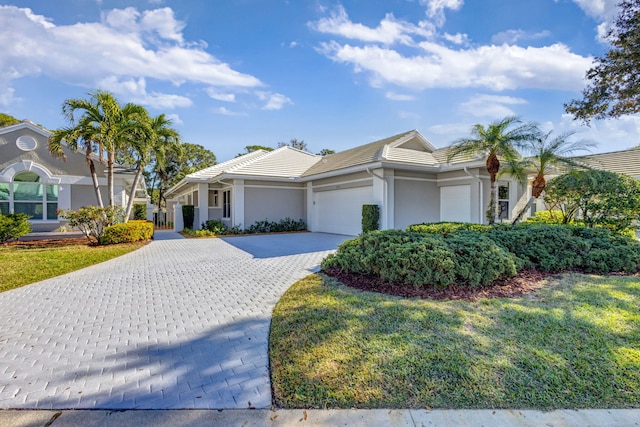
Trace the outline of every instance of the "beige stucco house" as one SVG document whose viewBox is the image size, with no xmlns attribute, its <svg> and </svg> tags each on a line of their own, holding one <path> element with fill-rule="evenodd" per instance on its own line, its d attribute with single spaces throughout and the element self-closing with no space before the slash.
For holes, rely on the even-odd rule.
<svg viewBox="0 0 640 427">
<path fill-rule="evenodd" d="M 0 128 L 0 212 L 5 214 L 23 212 L 31 216 L 30 220 L 33 231 L 55 231 L 65 224 L 57 214 L 58 210 L 77 209 L 84 206 L 97 204 L 91 178 L 84 154 L 75 152 L 63 147 L 67 157 L 66 161 L 54 158 L 49 152 L 47 141 L 51 133 L 27 120 L 16 124 Z M 114 175 L 114 186 L 117 204 L 124 207 L 131 196 L 133 173 L 121 169 Z M 103 198 L 108 195 L 106 172 L 106 167 L 95 161 Z M 134 195 L 136 203 L 147 203 L 145 184 L 143 180 Z"/>
<path fill-rule="evenodd" d="M 259 220 L 277 221 L 283 218 L 304 219 L 311 231 L 356 235 L 361 232 L 361 210 L 363 204 L 377 204 L 381 210 L 380 229 L 403 228 L 413 223 L 447 221 L 484 222 L 490 189 L 489 177 L 485 165 L 485 157 L 469 158 L 458 157 L 447 163 L 447 148 L 437 149 L 418 131 L 413 130 L 335 154 L 323 157 L 300 151 L 286 146 L 270 152 L 256 151 L 189 175 L 167 192 L 167 199 L 174 203 L 194 205 L 196 210 L 195 229 L 208 219 L 220 219 L 228 226 L 247 227 Z M 501 217 L 506 220 L 511 218 L 525 191 L 514 179 L 508 178 L 499 181 L 499 203 L 501 207 Z"/>
</svg>

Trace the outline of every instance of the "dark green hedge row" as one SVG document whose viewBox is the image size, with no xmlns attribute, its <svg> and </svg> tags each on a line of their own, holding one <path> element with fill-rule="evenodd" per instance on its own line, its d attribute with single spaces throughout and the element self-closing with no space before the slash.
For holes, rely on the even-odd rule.
<svg viewBox="0 0 640 427">
<path fill-rule="evenodd" d="M 497 279 L 515 276 L 520 269 L 527 268 L 550 272 L 555 272 L 568 270 L 602 274 L 613 272 L 636 272 L 640 270 L 640 243 L 633 239 L 604 230 L 573 226 L 555 225 L 525 224 L 514 227 L 506 226 L 483 226 L 442 223 L 438 224 L 424 224 L 408 228 L 413 231 L 391 230 L 369 232 L 342 244 L 335 255 L 331 255 L 322 262 L 322 269 L 338 268 L 348 272 L 375 275 L 386 281 L 406 284 L 417 287 L 446 287 L 456 284 L 471 286 L 485 286 Z"/>
<path fill-rule="evenodd" d="M 132 220 L 125 223 L 121 223 L 111 226 L 105 228 L 99 240 L 99 244 L 103 245 L 123 243 L 128 243 L 152 239 L 154 234 L 154 226 L 152 222 L 139 220 Z"/>
</svg>

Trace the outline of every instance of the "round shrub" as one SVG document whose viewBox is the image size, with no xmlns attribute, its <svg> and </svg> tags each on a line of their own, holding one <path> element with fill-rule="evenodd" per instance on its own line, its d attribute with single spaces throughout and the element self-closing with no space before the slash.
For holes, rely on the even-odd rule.
<svg viewBox="0 0 640 427">
<path fill-rule="evenodd" d="M 457 284 L 465 284 L 473 287 L 486 286 L 496 279 L 516 276 L 518 268 L 522 263 L 516 256 L 497 244 L 492 240 L 484 235 L 471 231 L 461 231 L 450 234 L 445 239 L 453 256 L 455 265 L 454 270 Z"/>
<path fill-rule="evenodd" d="M 492 226 L 480 224 L 457 222 L 439 222 L 435 223 L 427 223 L 411 225 L 405 229 L 410 232 L 427 233 L 437 234 L 445 236 L 460 230 L 467 230 L 479 232 L 486 232 L 492 229 Z"/>
<path fill-rule="evenodd" d="M 154 232 L 154 227 L 153 223 L 149 221 L 132 220 L 125 223 L 116 224 L 105 228 L 98 241 L 102 245 L 137 242 L 152 239 Z"/>
</svg>

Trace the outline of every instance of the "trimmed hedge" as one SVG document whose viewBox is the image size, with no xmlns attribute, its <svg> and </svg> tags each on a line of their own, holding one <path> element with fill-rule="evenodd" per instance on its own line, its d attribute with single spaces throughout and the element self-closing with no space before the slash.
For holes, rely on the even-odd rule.
<svg viewBox="0 0 640 427">
<path fill-rule="evenodd" d="M 184 228 L 193 228 L 194 221 L 195 217 L 195 209 L 194 205 L 183 205 L 182 207 L 183 219 Z"/>
<path fill-rule="evenodd" d="M 480 226 L 473 224 L 440 223 L 436 224 L 422 224 L 409 227 L 413 231 L 391 230 L 368 232 L 343 243 L 335 254 L 328 256 L 322 263 L 322 269 L 337 268 L 347 272 L 368 275 L 374 275 L 386 281 L 417 287 L 446 287 L 456 284 L 474 287 L 488 285 L 495 280 L 515 276 L 519 270 L 526 268 L 549 272 L 572 271 L 602 274 L 614 272 L 626 272 L 631 273 L 640 271 L 640 241 L 602 229 L 589 228 L 576 226 L 527 223 L 516 226 Z"/>
<path fill-rule="evenodd" d="M 132 220 L 125 223 L 122 223 L 111 226 L 105 228 L 102 235 L 99 240 L 99 244 L 103 245 L 124 243 L 128 243 L 152 239 L 154 234 L 154 227 L 153 223 L 149 221 Z"/>
<path fill-rule="evenodd" d="M 367 232 L 377 230 L 379 229 L 380 209 L 378 205 L 366 204 L 362 206 L 362 218 L 361 222 L 362 226 L 362 232 Z"/>
</svg>

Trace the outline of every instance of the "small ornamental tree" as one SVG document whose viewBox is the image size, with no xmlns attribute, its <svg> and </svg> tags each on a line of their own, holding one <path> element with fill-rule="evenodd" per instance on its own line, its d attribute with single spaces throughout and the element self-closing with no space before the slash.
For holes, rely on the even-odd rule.
<svg viewBox="0 0 640 427">
<path fill-rule="evenodd" d="M 80 207 L 77 211 L 61 211 L 59 214 L 61 218 L 68 220 L 70 226 L 78 228 L 86 236 L 90 243 L 99 243 L 103 235 L 105 228 L 120 223 L 124 222 L 124 209 L 117 206 L 102 208 L 95 206 Z"/>
<path fill-rule="evenodd" d="M 587 227 L 600 226 L 617 232 L 621 232 L 632 227 L 634 221 L 640 220 L 640 182 L 627 176 L 611 172 L 599 170 L 582 170 L 559 176 L 548 182 L 545 191 L 545 202 L 550 207 L 562 210 L 564 215 L 563 222 L 567 222 L 576 218 L 581 219 Z"/>
</svg>

